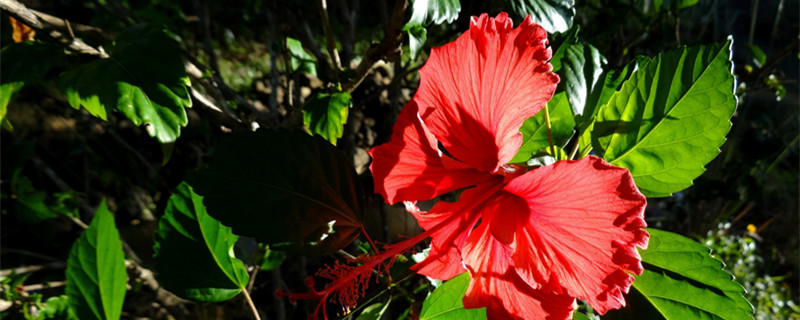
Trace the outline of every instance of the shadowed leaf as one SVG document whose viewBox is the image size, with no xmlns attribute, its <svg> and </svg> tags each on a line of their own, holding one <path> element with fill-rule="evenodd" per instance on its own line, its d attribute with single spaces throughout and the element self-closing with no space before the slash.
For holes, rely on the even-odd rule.
<svg viewBox="0 0 800 320">
<path fill-rule="evenodd" d="M 215 148 L 213 161 L 208 168 L 190 174 L 187 180 L 198 194 L 202 195 L 209 214 L 234 230 L 235 234 L 252 237 L 258 241 L 269 244 L 271 249 L 290 250 L 307 254 L 327 254 L 342 248 L 354 240 L 361 231 L 360 217 L 363 213 L 363 191 L 354 169 L 342 154 L 326 141 L 318 137 L 313 137 L 304 132 L 283 130 L 273 131 L 262 130 L 255 132 L 238 133 L 224 140 Z"/>
<path fill-rule="evenodd" d="M 574 0 L 510 0 L 512 10 L 521 17 L 525 17 L 527 15 L 531 15 L 532 20 L 540 25 L 550 33 L 559 32 L 563 32 L 569 29 L 572 24 L 572 21 L 575 14 Z"/>
<path fill-rule="evenodd" d="M 0 70 L 2 70 L 2 75 L 0 78 L 0 121 L 4 120 L 7 112 L 7 107 L 14 94 L 23 88 L 26 84 L 33 84 L 42 81 L 51 70 L 64 64 L 66 55 L 63 49 L 56 45 L 28 42 L 24 42 L 7 45 L 0 52 Z"/>
<path fill-rule="evenodd" d="M 247 285 L 249 277 L 242 261 L 233 256 L 233 248 L 238 238 L 230 229 L 208 215 L 202 202 L 202 197 L 193 192 L 189 184 L 181 183 L 168 201 L 164 216 L 161 218 L 155 240 L 154 255 L 157 266 L 159 283 L 166 289 L 183 298 L 203 302 L 217 302 L 227 300 L 239 294 Z"/>
</svg>

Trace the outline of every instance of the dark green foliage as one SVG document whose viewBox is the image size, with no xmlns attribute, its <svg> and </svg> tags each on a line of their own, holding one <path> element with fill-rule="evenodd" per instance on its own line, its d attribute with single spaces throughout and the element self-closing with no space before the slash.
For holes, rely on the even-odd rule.
<svg viewBox="0 0 800 320">
<path fill-rule="evenodd" d="M 308 254 L 324 254 L 339 250 L 354 240 L 362 230 L 360 219 L 363 214 L 363 191 L 353 168 L 337 150 L 325 140 L 300 131 L 278 130 L 262 130 L 255 132 L 239 133 L 224 140 L 216 147 L 214 159 L 209 167 L 191 174 L 187 180 L 197 193 L 203 196 L 209 214 L 229 227 L 238 235 L 253 237 L 258 241 L 270 244 L 270 248 Z"/>
<path fill-rule="evenodd" d="M 230 229 L 208 215 L 202 202 L 202 198 L 195 193 L 187 183 L 181 183 L 170 198 L 164 215 L 161 219 L 155 241 L 154 249 L 159 281 L 164 288 L 183 298 L 203 302 L 217 302 L 227 300 L 239 294 L 249 281 L 249 277 L 242 261 L 233 256 L 233 248 L 238 238 Z"/>
</svg>

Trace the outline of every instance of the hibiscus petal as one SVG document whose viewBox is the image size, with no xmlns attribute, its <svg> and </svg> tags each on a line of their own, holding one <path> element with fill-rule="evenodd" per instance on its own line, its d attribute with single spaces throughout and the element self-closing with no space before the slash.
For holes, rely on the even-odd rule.
<svg viewBox="0 0 800 320">
<path fill-rule="evenodd" d="M 451 159 L 443 163 L 443 157 L 438 150 L 436 140 L 419 118 L 417 113 L 418 109 L 416 103 L 412 100 L 403 108 L 393 128 L 393 132 L 390 141 L 371 149 L 369 153 L 373 159 L 370 169 L 373 173 L 376 193 L 380 193 L 390 204 L 402 201 L 420 201 L 427 200 L 447 192 L 476 184 L 491 178 L 489 174 L 480 172 Z"/>
<path fill-rule="evenodd" d="M 491 172 L 508 162 L 518 150 L 522 139 L 519 129 L 524 120 L 538 112 L 552 96 L 559 80 L 557 75 L 551 72 L 551 66 L 548 62 L 552 53 L 547 44 L 546 31 L 527 17 L 519 27 L 513 29 L 511 19 L 504 13 L 500 13 L 495 19 L 485 14 L 472 18 L 470 29 L 453 42 L 432 50 L 430 57 L 420 72 L 420 86 L 414 98 L 419 106 L 420 114 L 432 133 L 455 158 L 481 171 Z"/>
<path fill-rule="evenodd" d="M 464 249 L 464 261 L 470 271 L 471 281 L 463 301 L 465 308 L 473 308 L 486 307 L 488 319 L 570 319 L 575 308 L 574 303 L 575 299 L 567 295 L 558 293 L 549 286 L 539 290 L 534 289 L 523 280 L 514 270 L 510 263 L 511 248 L 492 237 L 488 223 L 483 223 L 475 229 L 468 239 Z"/>
<path fill-rule="evenodd" d="M 646 203 L 645 197 L 639 192 L 627 170 L 611 165 L 599 158 L 592 156 L 576 161 L 561 161 L 549 166 L 541 167 L 509 181 L 504 191 L 527 200 L 530 216 L 524 227 L 517 230 L 511 245 L 513 251 L 512 258 L 518 274 L 529 283 L 548 283 L 554 276 L 560 285 L 564 287 L 569 295 L 585 300 L 601 314 L 626 305 L 622 293 L 627 293 L 633 280 L 632 276 L 624 271 L 641 274 L 642 270 L 641 259 L 635 247 L 646 247 L 649 236 L 642 228 L 646 226 L 643 216 Z"/>
<path fill-rule="evenodd" d="M 406 210 L 414 215 L 421 227 L 426 230 L 437 228 L 431 235 L 432 239 L 428 257 L 423 261 L 413 266 L 412 269 L 423 275 L 436 279 L 447 280 L 466 271 L 462 264 L 461 250 L 465 243 L 467 238 L 481 216 L 473 206 L 481 202 L 475 200 L 485 199 L 489 195 L 496 192 L 500 189 L 502 180 L 498 179 L 493 183 L 484 183 L 477 187 L 463 191 L 458 202 L 452 202 L 438 201 L 429 212 L 420 211 L 414 203 L 406 202 Z"/>
</svg>

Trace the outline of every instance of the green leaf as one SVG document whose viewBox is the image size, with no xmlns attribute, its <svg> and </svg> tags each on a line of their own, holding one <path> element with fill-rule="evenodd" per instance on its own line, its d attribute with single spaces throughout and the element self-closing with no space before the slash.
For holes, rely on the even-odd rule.
<svg viewBox="0 0 800 320">
<path fill-rule="evenodd" d="M 587 96 L 583 114 L 577 117 L 579 124 L 589 124 L 599 112 L 602 106 L 608 103 L 614 93 L 621 88 L 622 83 L 630 78 L 633 73 L 641 67 L 648 64 L 652 59 L 644 56 L 638 56 L 624 66 L 616 69 L 610 69 L 605 67 L 598 80 L 592 88 Z"/>
<path fill-rule="evenodd" d="M 419 53 L 427 39 L 427 30 L 424 26 L 420 25 L 412 25 L 407 30 L 409 36 L 409 40 L 410 56 L 412 60 L 417 57 Z"/>
<path fill-rule="evenodd" d="M 752 319 L 753 308 L 744 297 L 745 289 L 735 282 L 730 274 L 723 270 L 724 264 L 711 256 L 707 247 L 688 238 L 672 233 L 655 229 L 647 229 L 651 236 L 647 250 L 640 250 L 645 270 L 633 283 L 633 288 L 643 295 L 661 315 L 668 319 Z"/>
<path fill-rule="evenodd" d="M 608 103 L 599 113 L 592 132 L 592 144 L 596 152 L 612 164 L 629 169 L 639 189 L 648 197 L 663 197 L 691 186 L 693 180 L 705 171 L 704 166 L 716 156 L 731 126 L 730 119 L 738 102 L 734 94 L 734 77 L 732 73 L 731 50 L 731 39 L 723 43 L 685 48 L 660 55 L 634 73 L 611 98 Z"/>
<path fill-rule="evenodd" d="M 160 28 L 138 25 L 122 31 L 116 39 L 114 45 L 109 48 L 110 58 L 97 60 L 62 73 L 59 80 L 59 84 L 65 93 L 68 101 L 75 108 L 84 107 L 93 115 L 105 120 L 112 109 L 121 112 L 136 125 L 145 125 L 149 135 L 156 138 L 162 143 L 174 142 L 180 134 L 180 127 L 186 125 L 188 121 L 185 108 L 192 107 L 188 89 L 189 82 L 178 50 L 173 40 Z"/>
<path fill-rule="evenodd" d="M 126 292 L 127 277 L 122 246 L 118 231 L 115 225 L 113 215 L 103 201 L 98 208 L 90 225 L 73 245 L 67 261 L 65 294 L 69 297 L 70 304 L 80 319 L 119 319 Z"/>
<path fill-rule="evenodd" d="M 39 311 L 39 316 L 35 319 L 64 319 L 66 320 L 77 319 L 75 315 L 73 310 L 69 308 L 69 297 L 65 295 L 58 296 L 54 296 L 47 299 L 44 303 L 43 307 Z"/>
<path fill-rule="evenodd" d="M 747 48 L 748 52 L 751 56 L 756 66 L 756 67 L 760 67 L 766 63 L 766 55 L 761 48 L 756 45 L 752 44 L 748 44 L 744 46 Z"/>
<path fill-rule="evenodd" d="M 427 32 L 425 27 L 432 23 L 438 25 L 445 22 L 449 23 L 453 22 L 457 18 L 461 8 L 460 0 L 414 0 L 412 6 L 412 14 L 410 19 L 403 28 L 409 35 L 411 59 L 414 59 L 417 55 L 425 42 Z"/>
<path fill-rule="evenodd" d="M 297 72 L 310 74 L 316 77 L 317 75 L 315 61 L 314 57 L 309 54 L 304 50 L 300 41 L 289 37 L 287 37 L 286 42 L 287 47 L 291 56 L 292 71 Z"/>
<path fill-rule="evenodd" d="M 232 228 L 235 234 L 254 238 L 259 242 L 270 244 L 270 249 L 289 250 L 306 254 L 327 254 L 343 248 L 358 236 L 362 227 L 360 219 L 363 215 L 363 191 L 355 171 L 346 158 L 328 142 L 318 137 L 313 137 L 301 131 L 279 130 L 275 131 L 261 130 L 256 132 L 237 133 L 222 141 L 214 150 L 214 158 L 209 168 L 189 174 L 188 181 L 197 193 L 204 196 L 204 202 L 210 215 Z"/>
<path fill-rule="evenodd" d="M 350 93 L 345 92 L 331 93 L 322 93 L 318 94 L 307 103 L 302 110 L 303 114 L 304 124 L 312 134 L 320 135 L 334 145 L 336 145 L 338 138 L 341 138 L 343 134 L 343 127 L 347 120 L 349 109 L 352 105 Z"/>
<path fill-rule="evenodd" d="M 573 115 L 578 116 L 582 115 L 586 106 L 588 96 L 594 91 L 602 76 L 604 67 L 607 63 L 605 57 L 594 47 L 588 44 L 572 44 L 567 47 L 564 57 L 561 62 L 563 68 L 559 74 L 566 88 L 565 88 Z"/>
<path fill-rule="evenodd" d="M 391 300 L 388 301 L 375 303 L 364 308 L 360 315 L 355 320 L 380 320 L 383 315 L 388 308 L 389 304 L 390 304 Z"/>
<path fill-rule="evenodd" d="M 426 26 L 432 23 L 437 25 L 445 22 L 449 23 L 453 22 L 457 18 L 461 8 L 460 0 L 413 0 L 411 17 L 407 25 L 419 25 Z"/>
<path fill-rule="evenodd" d="M 264 271 L 268 271 L 277 268 L 282 264 L 286 257 L 285 253 L 281 251 L 271 250 L 267 245 L 260 268 Z"/>
<path fill-rule="evenodd" d="M 49 208 L 45 203 L 46 193 L 40 190 L 36 190 L 29 179 L 24 176 L 20 176 L 13 179 L 12 190 L 17 202 L 16 208 L 18 219 L 24 222 L 33 224 L 57 217 L 59 216 Z"/>
<path fill-rule="evenodd" d="M 558 161 L 570 159 L 568 155 L 561 147 L 555 146 L 552 151 L 549 147 L 544 147 L 535 154 L 526 162 L 527 166 L 532 167 L 536 167 L 545 166 L 553 164 Z"/>
<path fill-rule="evenodd" d="M 549 146 L 544 116 L 544 108 L 540 112 L 523 122 L 520 131 L 523 135 L 523 141 L 515 157 L 510 161 L 511 163 L 524 162 L 530 159 L 542 149 Z M 563 147 L 568 141 L 573 134 L 575 123 L 569 105 L 566 92 L 559 92 L 547 103 L 551 122 L 551 133 L 555 146 Z"/>
<path fill-rule="evenodd" d="M 582 114 L 576 117 L 577 127 L 580 133 L 579 142 L 580 146 L 579 153 L 579 158 L 585 157 L 592 150 L 591 133 L 596 116 L 605 104 L 607 104 L 611 97 L 621 86 L 623 82 L 630 78 L 634 71 L 650 62 L 652 59 L 642 56 L 638 56 L 633 60 L 623 67 L 616 69 L 605 69 L 600 77 L 600 82 L 596 83 L 589 94 Z"/>
<path fill-rule="evenodd" d="M 520 17 L 531 16 L 533 22 L 540 24 L 548 33 L 563 32 L 569 29 L 572 24 L 573 18 L 575 14 L 574 0 L 509 0 L 513 11 Z"/>
<path fill-rule="evenodd" d="M 2 77 L 0 77 L 0 121 L 4 120 L 7 113 L 7 107 L 14 94 L 23 88 L 25 85 L 37 83 L 44 80 L 48 73 L 54 69 L 64 64 L 66 56 L 62 47 L 54 45 L 31 42 L 22 42 L 5 46 L 0 52 L 0 70 L 2 70 Z"/>
<path fill-rule="evenodd" d="M 486 319 L 486 308 L 464 309 L 462 300 L 468 288 L 470 277 L 468 272 L 465 272 L 445 282 L 435 290 L 429 297 L 425 299 L 419 318 L 421 320 L 429 320 L 433 319 L 440 320 L 451 319 L 455 320 L 460 319 Z"/>
<path fill-rule="evenodd" d="M 239 294 L 248 285 L 249 277 L 243 262 L 233 255 L 233 248 L 238 238 L 230 229 L 208 215 L 201 196 L 194 193 L 190 186 L 184 182 L 179 185 L 169 200 L 155 237 L 154 256 L 157 267 L 159 283 L 166 289 L 182 298 L 204 302 L 218 302 L 227 300 Z"/>
<path fill-rule="evenodd" d="M 566 54 L 567 48 L 574 44 L 578 44 L 578 34 L 580 31 L 580 25 L 575 25 L 566 31 L 553 34 L 550 38 L 550 44 L 552 48 L 556 48 L 551 58 L 550 62 L 553 68 L 552 71 L 558 73 L 562 67 L 562 62 Z"/>
<path fill-rule="evenodd" d="M 590 320 L 590 318 L 586 315 L 576 310 L 576 311 L 573 312 L 572 320 Z"/>
<path fill-rule="evenodd" d="M 683 9 L 697 4 L 699 0 L 652 0 L 652 8 L 647 7 L 643 8 L 645 13 L 654 12 L 658 12 Z"/>
</svg>

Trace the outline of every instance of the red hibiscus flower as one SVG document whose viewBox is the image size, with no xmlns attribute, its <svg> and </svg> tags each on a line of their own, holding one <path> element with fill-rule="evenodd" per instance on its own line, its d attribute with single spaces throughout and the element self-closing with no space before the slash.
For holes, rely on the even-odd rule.
<svg viewBox="0 0 800 320">
<path fill-rule="evenodd" d="M 418 272 L 433 278 L 445 280 L 465 271 L 470 271 L 471 281 L 463 301 L 466 308 L 486 307 L 489 318 L 550 319 L 569 319 L 573 311 L 575 298 L 586 300 L 599 313 L 624 306 L 623 294 L 629 290 L 633 277 L 628 273 L 641 274 L 643 265 L 635 247 L 646 247 L 648 239 L 643 218 L 646 199 L 637 189 L 628 171 L 611 165 L 594 155 L 575 161 L 564 161 L 527 171 L 521 167 L 507 164 L 520 147 L 522 138 L 519 129 L 524 120 L 536 114 L 552 96 L 559 80 L 548 62 L 551 56 L 544 29 L 527 18 L 515 29 L 505 12 L 492 19 L 485 14 L 471 20 L 470 30 L 453 42 L 433 50 L 427 63 L 420 71 L 421 83 L 416 94 L 399 115 L 390 141 L 371 150 L 373 173 L 377 190 L 390 203 L 403 202 L 433 240 L 428 258 L 415 266 Z M 456 202 L 438 202 L 427 212 L 417 210 L 416 201 L 428 200 L 448 192 L 465 188 Z"/>
</svg>

